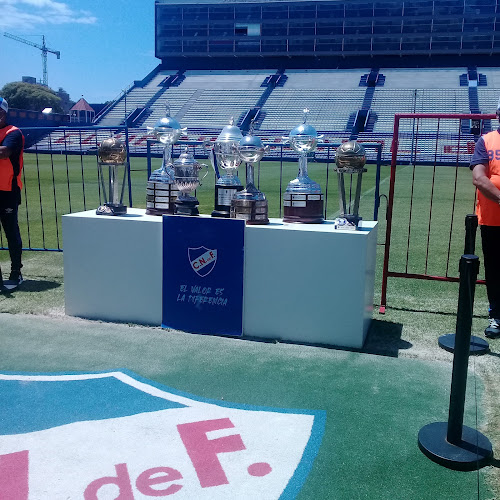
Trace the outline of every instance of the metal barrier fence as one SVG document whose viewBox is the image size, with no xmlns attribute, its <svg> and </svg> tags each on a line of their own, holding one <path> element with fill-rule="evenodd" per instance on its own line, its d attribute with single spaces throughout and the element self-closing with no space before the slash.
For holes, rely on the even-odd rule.
<svg viewBox="0 0 500 500">
<path fill-rule="evenodd" d="M 62 251 L 61 216 L 66 213 L 77 212 L 100 205 L 102 200 L 97 167 L 97 147 L 100 142 L 109 136 L 123 137 L 127 142 L 128 130 L 124 127 L 84 127 L 76 129 L 65 127 L 52 128 L 22 128 L 25 139 L 25 153 L 24 158 L 22 200 L 19 209 L 19 224 L 25 250 Z M 70 133 L 80 138 L 80 149 L 76 148 L 74 143 L 70 146 L 65 133 Z M 6 242 L 4 236 L 0 233 L 0 248 L 6 249 Z M 129 182 L 128 202 L 132 204 L 132 195 Z M 57 130 L 57 138 L 52 137 Z"/>
<path fill-rule="evenodd" d="M 393 138 L 381 295 L 380 312 L 384 314 L 387 303 L 388 277 L 394 277 L 457 282 L 459 278 L 456 264 L 463 252 L 465 236 L 464 229 L 465 216 L 475 210 L 476 191 L 472 183 L 469 162 L 474 149 L 474 136 L 463 132 L 463 123 L 476 122 L 478 134 L 492 128 L 491 120 L 495 119 L 495 115 L 464 114 L 417 114 L 395 114 Z"/>
<path fill-rule="evenodd" d="M 145 207 L 146 183 L 156 161 L 158 169 L 161 163 L 162 146 L 148 140 L 144 147 L 144 153 L 138 153 L 129 147 L 132 131 L 126 127 L 95 127 L 23 128 L 26 144 L 24 159 L 22 201 L 19 211 L 19 220 L 24 250 L 43 251 L 63 251 L 61 219 L 62 215 L 96 208 L 103 202 L 99 180 L 97 150 L 101 141 L 113 135 L 125 141 L 130 166 L 128 174 L 128 206 Z M 281 144 L 271 143 L 271 154 L 262 161 L 262 168 L 256 172 L 256 180 L 275 208 L 273 216 L 281 218 L 283 193 L 287 183 L 297 175 L 297 154 Z M 334 166 L 335 150 L 339 144 L 321 144 L 310 160 L 310 176 L 322 186 L 325 196 L 325 217 L 331 219 L 338 211 L 337 180 L 336 175 L 332 170 Z M 364 143 L 369 163 L 376 165 L 376 170 L 370 173 L 373 178 L 363 182 L 365 190 L 369 192 L 360 209 L 365 219 L 378 219 L 382 144 Z M 207 157 L 201 141 L 182 141 L 173 147 L 173 159 L 179 155 L 182 147 L 189 146 L 197 157 Z M 197 194 L 199 199 L 203 196 L 207 203 L 213 203 L 213 187 L 207 184 L 206 191 Z M 4 236 L 0 232 L 0 249 L 6 249 L 7 245 Z"/>
</svg>

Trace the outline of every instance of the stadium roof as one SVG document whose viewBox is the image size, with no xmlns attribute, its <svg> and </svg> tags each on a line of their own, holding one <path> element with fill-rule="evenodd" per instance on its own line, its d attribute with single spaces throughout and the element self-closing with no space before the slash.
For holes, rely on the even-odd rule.
<svg viewBox="0 0 500 500">
<path fill-rule="evenodd" d="M 155 0 L 157 4 L 167 4 L 171 5 L 186 4 L 216 4 L 223 5 L 237 3 L 241 4 L 250 3 L 264 3 L 287 2 L 306 2 L 311 3 L 311 0 Z M 344 2 L 347 0 L 322 0 L 320 1 L 339 2 Z"/>
</svg>

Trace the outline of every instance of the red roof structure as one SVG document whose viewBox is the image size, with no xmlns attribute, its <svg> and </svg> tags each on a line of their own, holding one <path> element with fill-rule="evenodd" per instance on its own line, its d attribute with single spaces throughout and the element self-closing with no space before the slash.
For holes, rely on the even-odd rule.
<svg viewBox="0 0 500 500">
<path fill-rule="evenodd" d="M 75 122 L 92 123 L 95 116 L 95 110 L 90 106 L 86 100 L 82 97 L 70 110 L 70 118 L 71 122 Z"/>
<path fill-rule="evenodd" d="M 82 97 L 71 109 L 70 111 L 84 111 L 95 112 L 95 110 L 90 106 L 86 100 Z"/>
</svg>

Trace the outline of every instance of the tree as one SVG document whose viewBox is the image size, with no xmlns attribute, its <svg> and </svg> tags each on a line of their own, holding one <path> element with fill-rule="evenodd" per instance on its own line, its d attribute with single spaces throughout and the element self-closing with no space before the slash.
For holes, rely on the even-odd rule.
<svg viewBox="0 0 500 500">
<path fill-rule="evenodd" d="M 64 113 L 61 98 L 57 96 L 55 92 L 47 87 L 37 84 L 33 84 L 22 82 L 13 82 L 5 85 L 0 91 L 0 96 L 4 98 L 8 101 L 10 107 L 14 108 L 37 111 L 41 111 L 45 108 L 52 108 L 55 113 Z"/>
</svg>

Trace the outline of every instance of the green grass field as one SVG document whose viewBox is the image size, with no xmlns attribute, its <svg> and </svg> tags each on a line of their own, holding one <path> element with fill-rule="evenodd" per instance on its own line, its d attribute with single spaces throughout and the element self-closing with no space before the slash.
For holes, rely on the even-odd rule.
<svg viewBox="0 0 500 500">
<path fill-rule="evenodd" d="M 397 169 L 390 261 L 390 271 L 457 276 L 457 262 L 463 252 L 465 215 L 474 211 L 474 193 L 468 168 L 416 166 L 402 166 Z M 19 216 L 24 246 L 28 248 L 62 249 L 61 218 L 63 214 L 97 208 L 101 201 L 95 156 L 38 155 L 25 154 L 25 190 Z M 282 195 L 289 181 L 297 176 L 297 162 L 262 162 L 258 177 L 260 188 L 268 197 L 270 217 L 282 217 Z M 337 180 L 334 163 L 329 164 L 309 162 L 309 176 L 320 184 L 327 198 L 326 210 L 328 219 L 336 218 L 339 210 Z M 147 170 L 145 158 L 131 158 L 131 182 L 133 207 L 145 208 Z M 366 220 L 373 220 L 376 166 L 369 164 L 363 178 L 363 193 L 360 205 L 360 214 Z M 385 216 L 389 186 L 389 166 L 381 166 L 380 192 L 382 196 L 379 214 L 379 243 L 385 242 Z M 215 176 L 211 171 L 197 191 L 201 213 L 209 214 L 213 210 Z M 162 160 L 153 158 L 152 169 L 158 168 Z M 244 170 L 240 167 L 240 178 L 244 181 Z M 128 195 L 124 201 L 128 205 Z"/>
<path fill-rule="evenodd" d="M 24 246 L 28 248 L 38 248 L 55 249 L 62 248 L 61 227 L 61 215 L 97 208 L 100 202 L 96 156 L 89 156 L 26 154 L 24 172 L 25 190 L 19 216 Z M 280 217 L 281 197 L 279 191 L 284 192 L 289 181 L 296 177 L 298 166 L 297 162 L 284 162 L 282 172 L 280 162 L 262 162 L 259 177 L 260 187 L 269 200 L 269 217 Z M 334 218 L 338 212 L 337 179 L 333 163 L 329 164 L 311 162 L 309 169 L 310 176 L 321 185 L 324 193 L 328 195 L 327 218 Z M 131 182 L 133 206 L 145 209 L 147 174 L 146 158 L 131 158 Z M 363 179 L 365 193 L 360 207 L 361 215 L 366 219 L 373 219 L 375 166 L 370 166 Z M 215 176 L 212 169 L 196 192 L 200 205 L 200 213 L 210 214 L 214 207 L 214 190 Z M 152 169 L 160 168 L 161 160 L 154 158 L 152 162 Z M 244 182 L 244 169 L 240 167 L 240 178 Z M 123 202 L 128 205 L 128 195 Z"/>
</svg>

